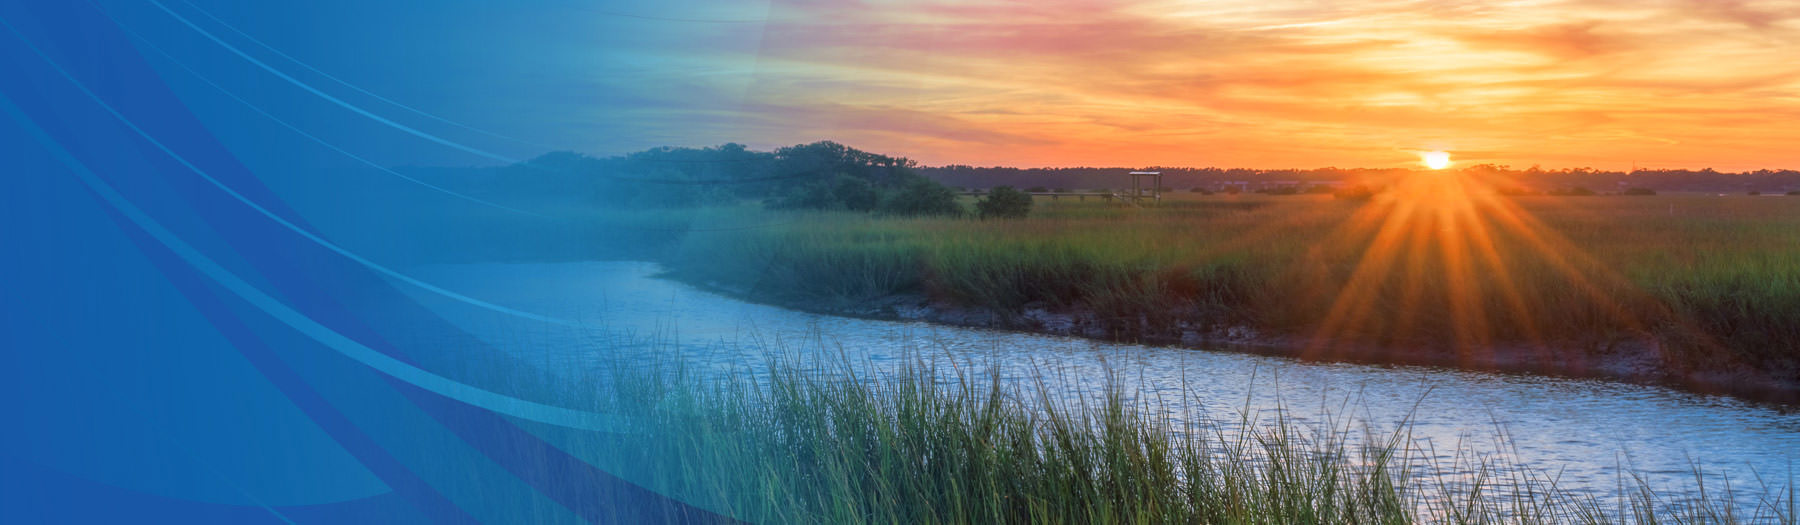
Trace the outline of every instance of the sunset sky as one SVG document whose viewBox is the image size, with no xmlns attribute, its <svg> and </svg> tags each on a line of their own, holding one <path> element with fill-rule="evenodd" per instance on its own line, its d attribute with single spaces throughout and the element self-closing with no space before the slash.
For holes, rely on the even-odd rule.
<svg viewBox="0 0 1800 525">
<path fill-rule="evenodd" d="M 916 159 L 926 164 L 1292 167 L 1417 166 L 1420 151 L 1449 150 L 1456 162 L 1603 168 L 1800 168 L 1800 0 L 1526 0 L 1506 2 L 1442 1 L 1129 0 L 1117 1 L 672 0 L 654 3 L 553 0 L 500 7 L 484 0 L 446 0 L 429 10 L 350 0 L 319 0 L 288 8 L 205 1 L 219 18 L 316 67 L 396 101 L 526 142 L 496 141 L 427 119 L 406 121 L 521 158 L 558 148 L 608 156 L 662 145 L 705 146 L 737 142 L 761 149 L 825 139 Z M 204 73 L 249 97 L 290 87 L 227 54 L 165 14 L 133 2 L 113 2 L 137 31 L 212 68 Z M 392 139 L 343 136 L 394 163 L 461 163 L 410 154 L 437 145 L 399 133 Z M 269 104 L 335 126 L 338 108 L 288 108 L 290 96 Z M 341 88 L 336 92 L 399 119 L 413 114 Z M 292 20 L 325 16 L 337 28 L 326 35 Z M 287 69 L 327 88 L 336 85 L 291 64 Z M 216 26 L 220 34 L 258 50 L 233 32 Z"/>
<path fill-rule="evenodd" d="M 1436 1 L 1179 1 L 794 2 L 597 13 L 606 22 L 662 29 L 647 34 L 684 37 L 682 44 L 655 49 L 653 36 L 633 59 L 648 106 L 636 116 L 664 121 L 664 138 L 695 146 L 729 139 L 761 147 L 821 139 L 905 155 L 929 164 L 1019 165 L 1209 165 L 1261 167 L 1388 166 L 1414 164 L 1421 150 L 1450 150 L 1456 161 L 1570 167 L 1800 168 L 1800 2 L 1705 0 L 1653 1 L 1608 0 L 1480 2 Z"/>
</svg>

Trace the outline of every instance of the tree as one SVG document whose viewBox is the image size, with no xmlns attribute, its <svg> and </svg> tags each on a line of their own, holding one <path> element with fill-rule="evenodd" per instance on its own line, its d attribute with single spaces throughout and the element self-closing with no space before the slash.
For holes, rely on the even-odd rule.
<svg viewBox="0 0 1800 525">
<path fill-rule="evenodd" d="M 851 211 L 866 212 L 874 210 L 878 204 L 879 196 L 873 185 L 863 179 L 840 175 L 836 184 L 832 191 L 833 197 L 843 208 Z"/>
<path fill-rule="evenodd" d="M 1633 196 L 1652 196 L 1657 194 L 1653 189 L 1641 187 L 1634 187 L 1626 189 L 1622 193 L 1622 195 Z"/>
<path fill-rule="evenodd" d="M 998 186 L 991 189 L 985 198 L 977 202 L 976 206 L 979 216 L 984 219 L 995 218 L 999 219 L 1012 218 L 1022 218 L 1028 215 L 1033 203 L 1031 195 L 1008 186 Z"/>
<path fill-rule="evenodd" d="M 814 182 L 793 188 L 782 195 L 765 201 L 765 206 L 774 209 L 816 209 L 825 210 L 842 208 L 841 204 L 833 193 L 833 188 L 828 184 L 821 181 Z"/>
</svg>

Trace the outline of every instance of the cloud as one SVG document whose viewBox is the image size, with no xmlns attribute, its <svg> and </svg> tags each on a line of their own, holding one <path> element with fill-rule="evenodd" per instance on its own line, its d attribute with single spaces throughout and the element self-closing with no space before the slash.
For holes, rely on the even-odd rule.
<svg viewBox="0 0 1800 525">
<path fill-rule="evenodd" d="M 671 107 L 668 120 L 713 136 L 755 134 L 737 141 L 779 143 L 831 138 L 937 163 L 1080 164 L 1382 165 L 1399 151 L 1427 147 L 1486 152 L 1498 162 L 1529 165 L 1534 155 L 1600 165 L 1621 154 L 1647 161 L 1715 155 L 1771 164 L 1800 162 L 1778 144 L 1800 139 L 1789 123 L 1800 110 L 1800 28 L 1793 24 L 1800 2 L 1565 0 L 1510 2 L 1395 0 L 1347 3 L 1262 0 L 1100 2 L 1085 0 L 947 2 L 774 0 L 753 48 L 716 49 L 697 44 L 658 49 L 685 65 L 749 53 L 754 67 L 681 70 L 649 60 L 658 81 L 637 88 L 654 105 Z M 715 29 L 697 28 L 693 42 L 709 42 Z M 661 97 L 678 92 L 690 103 Z"/>
<path fill-rule="evenodd" d="M 1540 54 L 1562 60 L 1579 59 L 1619 52 L 1635 48 L 1638 43 L 1633 37 L 1605 33 L 1599 30 L 1603 22 L 1595 21 L 1573 22 L 1526 28 L 1474 33 L 1451 33 L 1450 36 L 1473 48 L 1508 49 Z"/>
<path fill-rule="evenodd" d="M 1781 8 L 1763 9 L 1743 0 L 1685 0 L 1686 11 L 1718 20 L 1739 24 L 1751 29 L 1766 30 L 1796 15 L 1796 7 L 1790 3 Z"/>
</svg>

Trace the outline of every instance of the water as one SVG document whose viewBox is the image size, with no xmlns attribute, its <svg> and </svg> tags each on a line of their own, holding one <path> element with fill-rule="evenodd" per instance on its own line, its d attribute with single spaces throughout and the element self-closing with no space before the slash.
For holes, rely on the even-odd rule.
<svg viewBox="0 0 1800 525">
<path fill-rule="evenodd" d="M 1466 482 L 1450 465 L 1500 454 L 1557 479 L 1558 486 L 1610 499 L 1631 470 L 1648 478 L 1657 489 L 1679 491 L 1693 485 L 1695 466 L 1707 473 L 1710 491 L 1719 491 L 1718 476 L 1728 477 L 1742 500 L 1754 504 L 1760 478 L 1779 488 L 1791 485 L 1800 453 L 1800 413 L 1723 397 L 1595 380 L 1468 372 L 1430 367 L 1304 362 L 1287 358 L 1103 342 L 1076 338 L 817 315 L 744 302 L 655 277 L 654 264 L 630 262 L 579 262 L 546 264 L 474 264 L 421 268 L 414 275 L 434 284 L 507 307 L 578 321 L 577 326 L 559 326 L 508 316 L 422 294 L 418 300 L 471 333 L 543 369 L 547 381 L 575 381 L 616 361 L 617 341 L 670 341 L 690 366 L 720 374 L 745 372 L 766 363 L 766 348 L 779 347 L 800 352 L 843 352 L 860 365 L 890 370 L 909 356 L 981 375 L 992 365 L 1009 382 L 1044 373 L 1071 399 L 1099 391 L 1110 369 L 1142 405 L 1163 411 L 1176 421 L 1230 426 L 1248 411 L 1266 421 L 1279 406 L 1292 422 L 1388 432 L 1409 421 L 1424 461 L 1435 462 L 1451 483 Z"/>
</svg>

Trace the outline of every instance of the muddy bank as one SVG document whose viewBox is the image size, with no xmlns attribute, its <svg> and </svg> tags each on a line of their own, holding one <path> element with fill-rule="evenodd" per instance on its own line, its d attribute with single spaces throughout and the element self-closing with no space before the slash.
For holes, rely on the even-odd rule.
<svg viewBox="0 0 1800 525">
<path fill-rule="evenodd" d="M 688 279 L 676 272 L 658 275 L 741 300 L 819 314 L 879 320 L 920 321 L 953 326 L 983 328 L 1114 341 L 1275 356 L 1306 360 L 1375 364 L 1434 366 L 1486 372 L 1603 379 L 1668 387 L 1689 392 L 1727 396 L 1787 406 L 1800 405 L 1800 383 L 1794 374 L 1771 373 L 1740 366 L 1699 367 L 1677 361 L 1660 340 L 1650 337 L 1555 341 L 1536 343 L 1502 342 L 1460 347 L 1441 343 L 1377 343 L 1323 338 L 1295 333 L 1270 333 L 1250 326 L 1212 325 L 1178 322 L 1166 327 L 1107 319 L 1083 308 L 1056 308 L 1033 303 L 1017 312 L 1001 312 L 986 308 L 958 305 L 917 294 L 899 294 L 858 301 L 772 296 L 739 286 Z"/>
</svg>

